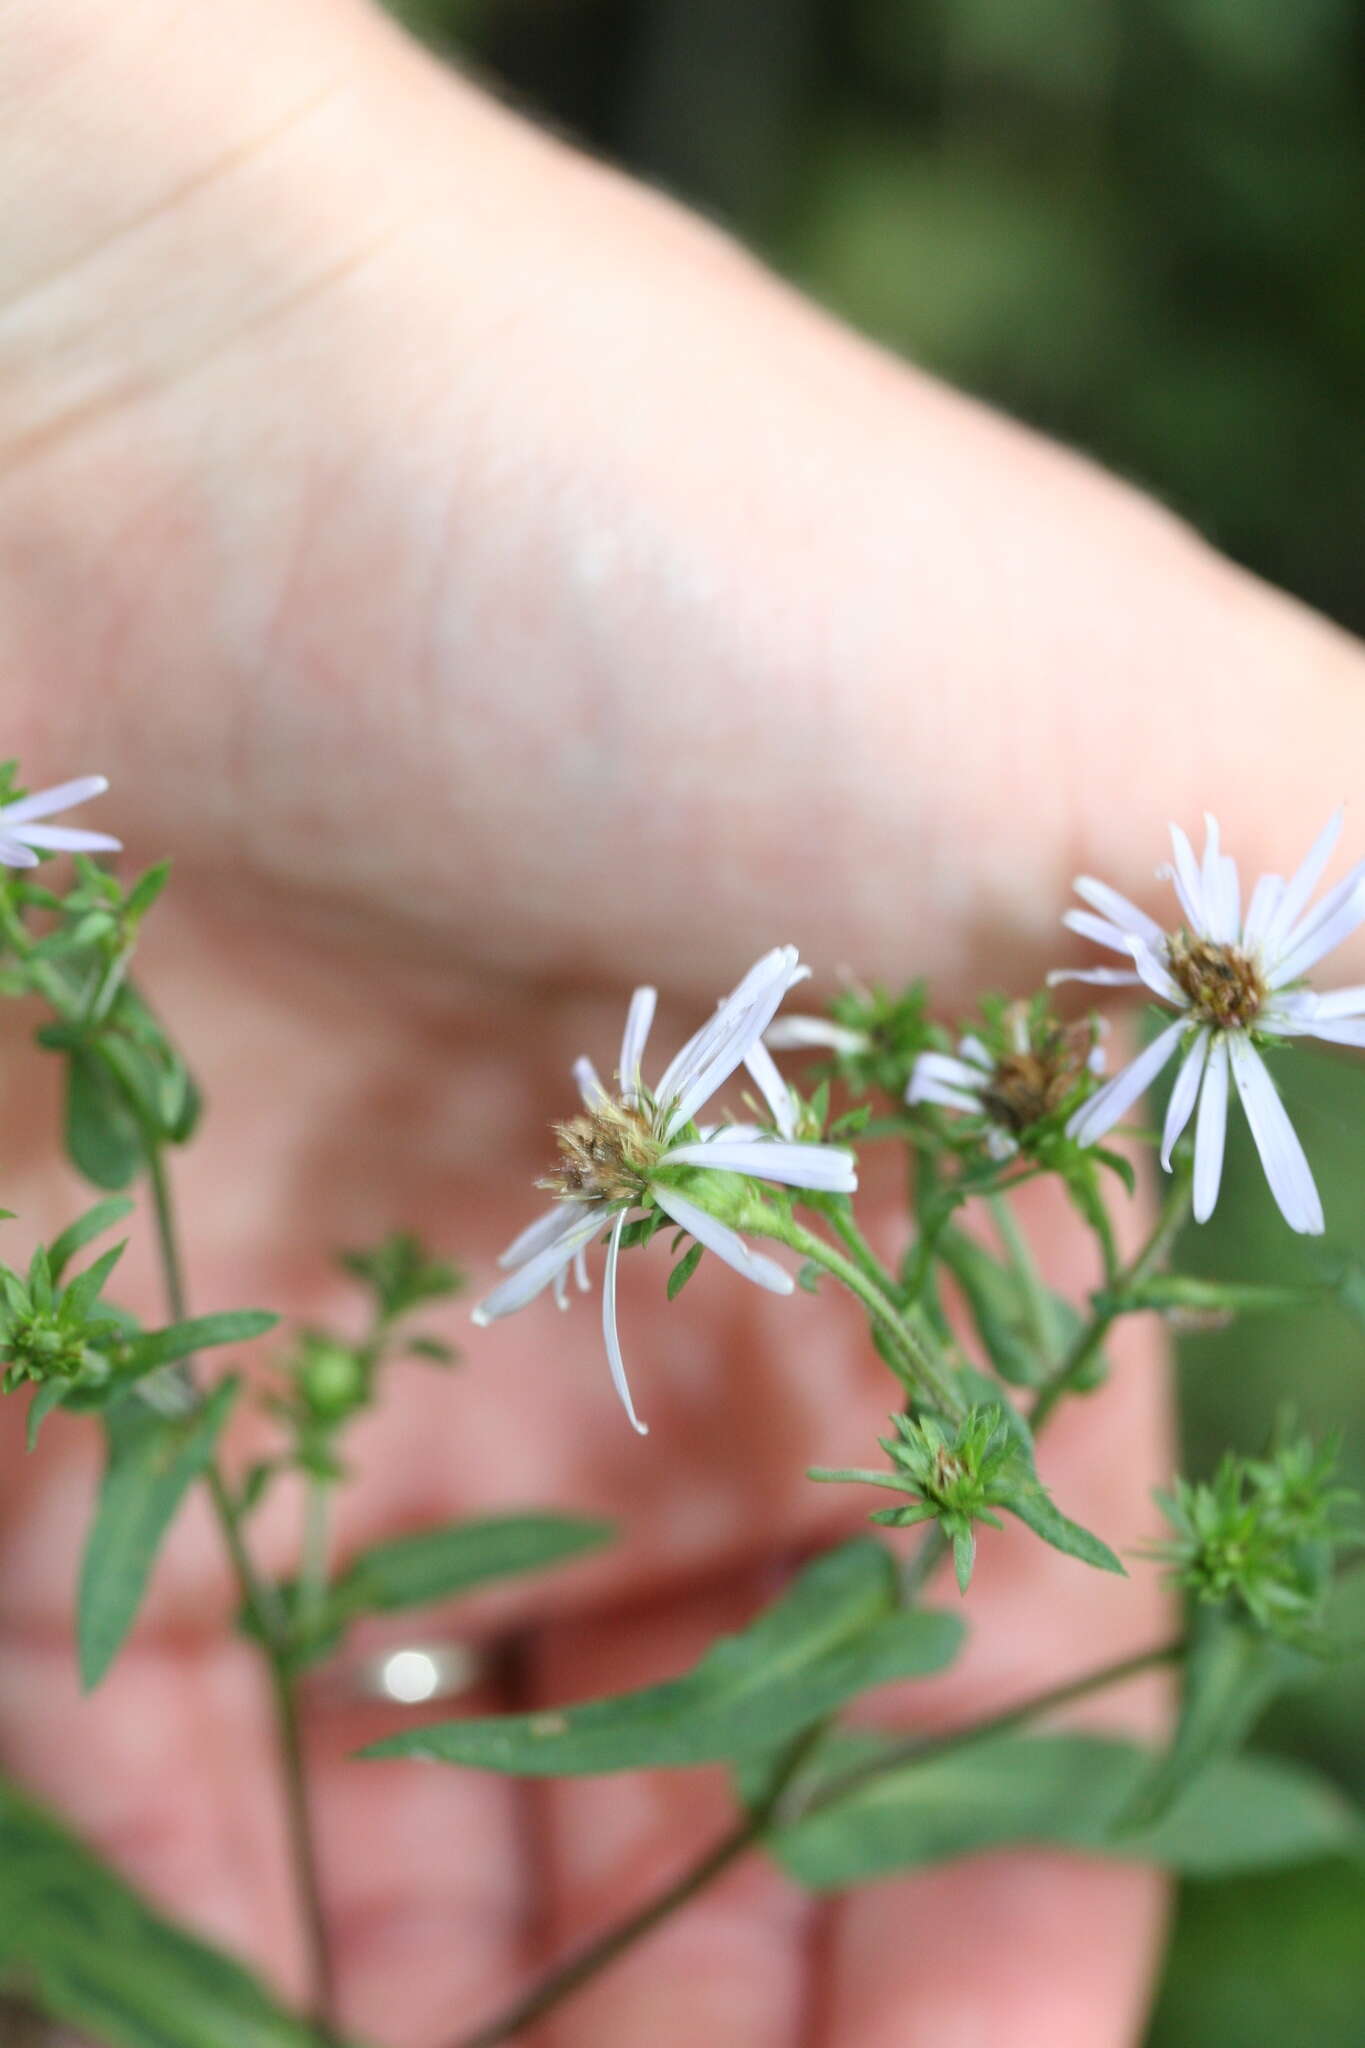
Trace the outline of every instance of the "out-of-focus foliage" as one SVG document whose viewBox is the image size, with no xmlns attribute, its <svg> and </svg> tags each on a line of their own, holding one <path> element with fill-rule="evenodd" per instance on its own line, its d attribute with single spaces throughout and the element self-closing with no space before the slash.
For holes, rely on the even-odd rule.
<svg viewBox="0 0 1365 2048">
<path fill-rule="evenodd" d="M 724 220 L 818 297 L 915 360 L 1086 449 L 1163 498 L 1235 556 L 1356 628 L 1365 630 L 1365 233 L 1365 0 L 396 0 L 413 25 L 600 149 Z M 1149 2048 L 1243 2048 L 1250 2039 L 1312 2039 L 1316 2048 L 1358 2048 L 1365 1991 L 1359 1871 L 1326 1867 L 1194 1889 L 1184 1902 Z M 1256 1318 L 1186 1342 L 1183 1386 L 1190 1469 L 1205 1471 L 1224 1444 L 1261 1451 L 1290 1377 L 1303 1424 L 1317 1431 L 1345 1427 L 1344 1474 L 1365 1484 L 1365 1333 L 1327 1306 L 1319 1314 Z M 1286 1093 L 1321 1182 L 1334 1243 L 1365 1258 L 1365 1072 L 1305 1056 L 1286 1063 Z M 1284 1232 L 1235 1118 L 1223 1202 L 1195 1243 L 1193 1270 L 1262 1281 L 1317 1278 L 1313 1250 Z M 1269 1735 L 1365 1794 L 1365 1689 L 1357 1666 L 1274 1709 Z"/>
</svg>

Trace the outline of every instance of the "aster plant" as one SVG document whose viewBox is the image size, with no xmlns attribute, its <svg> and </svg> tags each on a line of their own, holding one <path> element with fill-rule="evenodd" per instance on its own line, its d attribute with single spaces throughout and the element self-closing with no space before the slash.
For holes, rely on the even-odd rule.
<svg viewBox="0 0 1365 2048">
<path fill-rule="evenodd" d="M 665 1684 L 534 1714 L 439 1716 L 417 1651 L 387 1698 L 392 1729 L 358 1757 L 423 1758 L 454 1768 L 538 1777 L 725 1764 L 734 1777 L 735 1820 L 688 1871 L 493 2014 L 451 2013 L 450 2048 L 513 2042 L 742 1855 L 766 1854 L 812 1892 L 833 1892 L 980 1848 L 1039 1841 L 1208 1873 L 1252 1869 L 1359 1846 L 1362 1820 L 1339 1789 L 1240 1746 L 1269 1699 L 1358 1647 L 1342 1609 L 1361 1540 L 1358 1504 L 1336 1474 L 1336 1448 L 1284 1427 L 1260 1459 L 1229 1454 L 1212 1477 L 1169 1474 L 1144 1551 L 1128 1556 L 1045 1482 L 1041 1441 L 1058 1407 L 1104 1384 L 1112 1330 L 1137 1312 L 1206 1320 L 1365 1304 L 1360 1273 L 1335 1253 L 1291 1286 L 1182 1273 L 1186 1219 L 1205 1220 L 1218 1199 L 1229 1097 L 1241 1099 L 1274 1199 L 1291 1231 L 1321 1234 L 1323 1207 L 1269 1066 L 1309 1037 L 1346 1050 L 1365 1046 L 1365 989 L 1319 993 L 1306 978 L 1365 918 L 1365 862 L 1315 898 L 1341 829 L 1334 819 L 1291 881 L 1263 878 L 1247 899 L 1211 820 L 1201 862 L 1178 829 L 1169 871 L 1181 918 L 1168 929 L 1110 885 L 1082 876 L 1066 925 L 1123 963 L 1056 973 L 1104 992 L 1108 1018 L 1046 990 L 985 994 L 971 1018 L 940 1021 L 927 988 L 843 987 L 826 1013 L 783 1008 L 808 973 L 791 944 L 766 951 L 665 1063 L 652 1060 L 656 991 L 635 990 L 612 1066 L 574 1063 L 577 1103 L 555 1128 L 538 1215 L 506 1249 L 472 1316 L 477 1331 L 599 1290 L 604 1352 L 627 1423 L 644 1433 L 626 1376 L 616 1308 L 620 1262 L 669 1244 L 659 1292 L 675 1303 L 702 1263 L 711 1287 L 748 1283 L 784 1300 L 774 1319 L 818 1374 L 802 1324 L 809 1292 L 844 1293 L 885 1376 L 886 1426 L 858 1465 L 812 1465 L 808 1477 L 877 1527 L 816 1548 L 748 1624 Z M 37 1010 L 37 1041 L 64 1072 L 63 1147 L 97 1198 L 0 1275 L 0 1395 L 23 1404 L 35 1456 L 57 1409 L 101 1434 L 105 1460 L 76 1589 L 73 1658 L 86 1686 L 102 1683 L 136 1624 L 154 1559 L 196 1491 L 213 1510 L 275 1722 L 298 1915 L 312 1964 L 308 2010 L 291 2013 L 242 1967 L 163 1919 L 37 1804 L 0 1780 L 0 2003 L 130 2048 L 196 2048 L 221 2039 L 342 2048 L 300 1720 L 306 1687 L 351 1669 L 358 1625 L 591 1553 L 614 1535 L 597 1517 L 533 1502 L 337 1556 L 335 1503 L 364 1456 L 356 1422 L 403 1393 L 402 1361 L 438 1370 L 457 1364 L 447 1312 L 463 1274 L 408 1230 L 339 1255 L 355 1304 L 345 1324 L 283 1327 L 267 1308 L 190 1313 L 168 1161 L 197 1134 L 203 1106 L 191 1067 L 134 977 L 141 930 L 167 886 L 165 865 L 125 879 L 111 835 L 47 821 L 105 792 L 96 776 L 26 794 L 0 769 L 0 990 Z M 947 1670 L 977 1619 L 977 1569 L 1008 1523 L 1086 1572 L 1163 1569 L 1183 1611 L 1166 1635 L 1116 1663 L 1057 1675 L 998 1715 L 927 1740 L 841 1719 L 865 1695 Z M 1156 1667 L 1179 1672 L 1179 1707 L 1164 1741 L 1038 1729 L 1052 1712 Z M 1040 1179 L 1057 1187 L 1094 1243 L 1094 1290 L 1073 1300 L 1043 1279 L 1016 1191 Z M 139 1320 L 118 1298 L 136 1187 L 148 1191 L 165 1313 Z M 869 1152 L 900 1153 L 906 1214 L 868 1232 L 856 1198 Z M 1165 1168 L 1164 1199 L 1136 1253 L 1123 1256 L 1117 1209 L 1134 1198 L 1144 1144 Z M 1128 1062 L 1113 1062 L 1105 1033 L 1147 995 L 1160 1007 L 1156 1035 Z M 297 1522 L 289 1569 L 267 1567 L 257 1519 L 266 1500 Z M 1165 1069 L 1175 1078 L 1154 1123 L 1118 1130 Z M 495 1340 L 478 1335 L 461 1370 L 496 1373 Z"/>
</svg>

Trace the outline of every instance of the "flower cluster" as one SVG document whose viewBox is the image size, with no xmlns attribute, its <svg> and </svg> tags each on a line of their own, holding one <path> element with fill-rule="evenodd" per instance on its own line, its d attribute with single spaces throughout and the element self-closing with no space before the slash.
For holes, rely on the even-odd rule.
<svg viewBox="0 0 1365 2048">
<path fill-rule="evenodd" d="M 558 1198 L 554 1206 L 510 1245 L 499 1262 L 511 1275 L 474 1310 L 474 1321 L 481 1325 L 520 1309 L 552 1285 L 562 1303 L 567 1272 L 576 1267 L 580 1288 L 588 1284 L 582 1256 L 605 1229 L 608 1233 L 603 1292 L 604 1339 L 614 1384 L 631 1423 L 643 1435 L 627 1382 L 617 1326 L 616 1287 L 623 1233 L 633 1212 L 660 1213 L 748 1279 L 774 1293 L 791 1294 L 795 1283 L 785 1268 L 750 1247 L 724 1214 L 742 1211 L 750 1178 L 825 1193 L 852 1193 L 857 1184 L 853 1155 L 844 1149 L 797 1140 L 794 1098 L 763 1047 L 762 1038 L 788 989 L 808 974 L 792 946 L 765 954 L 671 1061 L 653 1089 L 645 1084 L 642 1069 L 657 996 L 653 987 L 637 989 L 628 1009 L 613 1092 L 585 1057 L 574 1065 L 583 1110 L 558 1128 L 561 1160 L 543 1184 Z M 772 1118 L 771 1131 L 752 1124 L 698 1125 L 697 1116 L 741 1065 L 760 1089 Z"/>
<path fill-rule="evenodd" d="M 1358 863 L 1315 903 L 1311 901 L 1341 831 L 1340 813 L 1332 818 L 1293 877 L 1262 876 L 1244 906 L 1237 863 L 1222 852 L 1216 819 L 1208 818 L 1202 863 L 1179 827 L 1171 827 L 1175 865 L 1161 871 L 1172 883 L 1185 921 L 1169 932 L 1115 889 L 1089 876 L 1078 877 L 1075 888 L 1088 908 L 1066 913 L 1068 927 L 1129 960 L 1129 966 L 1061 972 L 1050 978 L 1110 986 L 1145 986 L 1178 1015 L 1136 1059 L 1074 1113 L 1068 1128 L 1080 1144 L 1093 1144 L 1120 1120 L 1179 1051 L 1183 1054 L 1162 1130 L 1161 1161 L 1169 1171 L 1174 1144 L 1195 1116 L 1193 1210 L 1201 1222 L 1214 1211 L 1222 1175 L 1230 1081 L 1235 1084 L 1274 1198 L 1290 1227 L 1302 1233 L 1321 1234 L 1324 1214 L 1311 1171 L 1257 1044 L 1304 1036 L 1342 1045 L 1365 1046 L 1365 986 L 1318 996 L 1304 985 L 1306 973 L 1365 921 L 1365 862 Z"/>
<path fill-rule="evenodd" d="M 1060 1131 L 1070 1112 L 1104 1068 L 1101 1021 L 1093 1017 L 1073 1026 L 1061 1023 L 1042 996 L 1030 1002 L 984 1004 L 980 1026 L 960 1037 L 955 1055 L 932 1049 L 917 1056 L 905 1096 L 908 1105 L 935 1104 L 967 1116 L 990 1156 L 1000 1162 Z"/>
</svg>

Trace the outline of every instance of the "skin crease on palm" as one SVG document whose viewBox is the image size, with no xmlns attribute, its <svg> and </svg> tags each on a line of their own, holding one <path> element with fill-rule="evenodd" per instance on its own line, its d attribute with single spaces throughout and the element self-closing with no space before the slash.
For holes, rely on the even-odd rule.
<svg viewBox="0 0 1365 2048">
<path fill-rule="evenodd" d="M 33 785 L 98 768 L 114 780 L 97 822 L 178 869 L 174 901 L 148 939 L 144 977 L 209 1086 L 205 1136 L 177 1169 L 196 1304 L 344 1314 L 325 1251 L 409 1221 L 487 1280 L 497 1248 L 528 1218 L 575 1052 L 607 1061 L 633 981 L 663 984 L 662 1050 L 770 943 L 794 939 L 821 973 L 933 974 L 944 1009 L 1078 955 L 1056 922 L 1078 866 L 1153 899 L 1165 821 L 1214 808 L 1247 864 L 1287 870 L 1335 803 L 1360 795 L 1365 666 L 1352 641 L 1230 567 L 1142 497 L 871 349 L 777 284 L 716 233 L 503 113 L 347 0 L 249 0 L 215 11 L 158 0 L 0 0 L 0 637 L 7 733 Z M 767 1597 L 802 1546 L 857 1523 L 861 1505 L 802 1480 L 807 1462 L 863 1461 L 889 1395 L 855 1318 L 833 1299 L 773 1301 L 712 1264 L 668 1314 L 657 1259 L 624 1269 L 622 1322 L 649 1441 L 634 1439 L 611 1396 L 591 1303 L 560 1320 L 547 1303 L 466 1342 L 461 1375 L 397 1368 L 385 1409 L 358 1432 L 342 1545 L 504 1505 L 606 1509 L 625 1528 L 613 1555 L 477 1607 L 469 1625 L 519 1639 L 517 1699 L 553 1702 L 673 1672 Z M 534 2048 L 721 2042 L 749 2048 L 965 2048 L 996 2039 L 1116 2048 L 1138 2035 L 1163 1905 L 1147 1873 L 1023 1854 L 979 1860 L 819 1907 L 752 1862 L 554 2017 Z M 72 1576 L 95 1468 L 90 1432 L 57 1419 L 28 1461 L 13 1403 L 0 1417 L 0 1759 L 64 1810 L 150 1892 L 300 1991 L 265 1708 L 252 1658 L 223 1634 L 231 1597 L 206 1514 L 185 1517 L 139 1632 L 96 1698 L 77 1699 L 69 1632 Z M 645 1897 L 725 1825 L 719 1773 L 534 1787 L 345 1758 L 385 1717 L 318 1699 L 308 1712 L 328 1894 L 348 2022 L 394 2048 L 448 2041 L 568 1943 Z M 1169 1624 L 1149 1570 L 1103 1579 L 1031 1541 L 984 1541 L 961 1670 L 878 1708 L 921 1725 L 974 1714 L 1156 1639 Z M 1057 1422 L 1042 1464 L 1063 1505 L 1122 1549 L 1151 1531 L 1147 1492 L 1170 1458 L 1158 1338 L 1135 1324 L 1119 1338 L 1110 1387 Z M 10 1020 L 1 1083 L 9 1244 L 58 1227 L 81 1197 L 52 1167 L 55 1085 Z M 1027 1220 L 1059 1285 L 1093 1285 L 1091 1251 L 1046 1201 Z M 1150 1726 L 1159 1700 L 1131 1691 L 1091 1714 Z M 156 1278 L 139 1240 L 125 1295 L 151 1313 Z M 283 1569 L 295 1528 L 283 1501 L 265 1531 Z"/>
</svg>

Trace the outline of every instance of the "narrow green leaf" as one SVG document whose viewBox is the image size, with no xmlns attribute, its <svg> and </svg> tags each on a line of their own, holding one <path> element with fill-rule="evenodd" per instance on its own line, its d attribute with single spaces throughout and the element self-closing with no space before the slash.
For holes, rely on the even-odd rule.
<svg viewBox="0 0 1365 2048">
<path fill-rule="evenodd" d="M 694 1242 L 689 1249 L 670 1271 L 667 1286 L 667 1297 L 670 1302 L 676 1298 L 698 1267 L 704 1251 L 704 1245 Z"/>
<path fill-rule="evenodd" d="M 1313 1660 L 1222 1610 L 1205 1607 L 1197 1613 L 1192 1644 L 1184 1663 L 1180 1714 L 1172 1743 L 1137 1790 L 1125 1822 L 1133 1828 L 1150 1826 L 1165 1814 L 1188 1784 L 1216 1758 L 1238 1748 L 1275 1694 L 1291 1684 L 1305 1682 L 1319 1670 Z"/>
<path fill-rule="evenodd" d="M 614 1698 L 542 1713 L 450 1722 L 400 1735 L 364 1753 L 373 1756 L 421 1756 L 520 1776 L 578 1775 L 647 1767 L 682 1767 L 770 1750 L 854 1696 L 892 1679 L 926 1675 L 947 1665 L 963 1637 L 961 1622 L 945 1613 L 895 1611 L 895 1566 L 883 1546 L 865 1539 L 841 1546 L 805 1568 L 782 1598 L 743 1633 L 716 1643 L 692 1672 L 677 1680 Z"/>
<path fill-rule="evenodd" d="M 1097 1536 L 1061 1513 L 1041 1486 L 1022 1488 L 1010 1498 L 999 1503 L 1005 1511 L 1014 1515 L 1051 1547 L 1100 1569 L 1125 1576 L 1125 1568 L 1113 1550 Z"/>
<path fill-rule="evenodd" d="M 46 2016 L 112 2048 L 321 2048 L 315 2031 L 287 2012 L 242 1966 L 153 1912 L 129 1886 L 41 1809 L 0 1780 L 0 1979 L 13 1978 Z"/>
<path fill-rule="evenodd" d="M 277 1325 L 281 1318 L 270 1312 L 251 1310 L 221 1312 L 195 1318 L 138 1336 L 130 1342 L 126 1371 L 136 1377 L 205 1349 L 246 1342 L 267 1333 Z"/>
<path fill-rule="evenodd" d="M 110 1454 L 83 1558 L 78 1595 L 77 1634 L 82 1683 L 92 1689 L 107 1670 L 136 1618 L 158 1548 L 188 1489 L 209 1463 L 241 1383 L 230 1378 L 218 1386 L 201 1407 L 186 1417 L 163 1417 L 134 1394 L 103 1412 Z"/>
<path fill-rule="evenodd" d="M 837 1889 L 983 1850 L 1023 1844 L 1054 1845 L 1127 1859 L 1151 1861 L 1188 1874 L 1206 1876 L 1273 1867 L 1343 1851 L 1359 1852 L 1365 1840 L 1361 1817 L 1329 1781 L 1298 1765 L 1260 1757 L 1224 1757 L 1210 1767 L 1156 1826 L 1144 1831 L 1121 1830 L 1119 1824 L 1151 1763 L 1151 1754 L 1134 1744 L 1089 1735 L 999 1736 L 899 1767 L 777 1832 L 771 1847 L 790 1874 L 815 1891 Z"/>
<path fill-rule="evenodd" d="M 64 1306 L 69 1317 L 89 1318 L 98 1301 L 104 1286 L 121 1260 L 127 1245 L 126 1238 L 113 1246 L 68 1284 L 64 1294 Z M 106 1305 L 101 1305 L 101 1319 L 109 1313 Z"/>
<path fill-rule="evenodd" d="M 68 1226 L 48 1247 L 48 1259 L 54 1282 L 60 1282 L 73 1257 L 95 1239 L 132 1212 L 135 1204 L 125 1197 L 113 1197 L 94 1206 Z"/>
<path fill-rule="evenodd" d="M 1281 1312 L 1316 1306 L 1333 1299 L 1337 1291 L 1326 1285 L 1277 1285 L 1203 1279 L 1192 1276 L 1157 1274 L 1123 1297 L 1125 1306 L 1202 1315 L 1228 1315 Z"/>
<path fill-rule="evenodd" d="M 143 1144 L 139 1127 L 103 1064 L 79 1044 L 68 1052 L 65 1110 L 65 1143 L 73 1164 L 95 1186 L 115 1190 L 125 1188 L 137 1175 L 143 1162 Z"/>
<path fill-rule="evenodd" d="M 335 1583 L 327 1605 L 336 1622 L 347 1622 L 362 1614 L 398 1611 L 464 1594 L 496 1579 L 550 1568 L 609 1543 L 615 1532 L 612 1523 L 564 1516 L 527 1514 L 503 1516 L 459 1523 L 378 1545 L 359 1554 Z"/>
<path fill-rule="evenodd" d="M 53 1379 L 36 1388 L 31 1399 L 26 1420 L 26 1446 L 29 1452 L 34 1451 L 42 1423 L 48 1415 L 61 1405 L 67 1389 L 62 1381 Z"/>
</svg>

